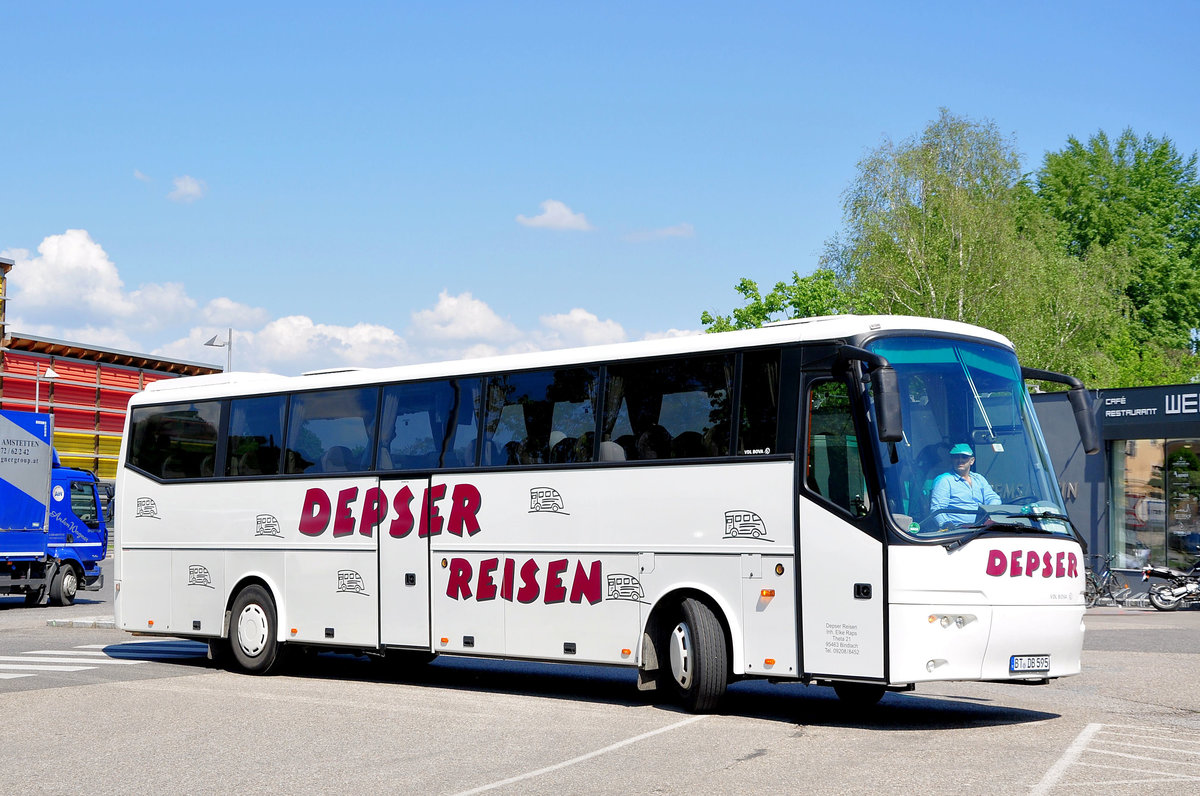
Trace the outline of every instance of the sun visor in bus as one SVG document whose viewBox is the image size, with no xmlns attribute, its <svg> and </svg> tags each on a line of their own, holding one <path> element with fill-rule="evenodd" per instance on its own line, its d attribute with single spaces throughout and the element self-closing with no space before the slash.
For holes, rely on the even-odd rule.
<svg viewBox="0 0 1200 796">
<path fill-rule="evenodd" d="M 1089 394 L 1081 381 L 1075 377 L 1064 374 L 1032 368 L 1022 367 L 1022 378 L 1026 380 L 1035 380 L 1046 381 L 1068 385 L 1068 399 L 1071 404 L 1083 448 L 1086 454 L 1096 454 L 1100 449 L 1099 437 L 1095 423 L 1095 417 Z"/>
</svg>

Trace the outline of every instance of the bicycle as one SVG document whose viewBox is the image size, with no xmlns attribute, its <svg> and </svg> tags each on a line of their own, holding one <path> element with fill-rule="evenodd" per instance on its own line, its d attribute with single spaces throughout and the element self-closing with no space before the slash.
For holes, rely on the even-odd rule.
<svg viewBox="0 0 1200 796">
<path fill-rule="evenodd" d="M 1128 581 L 1121 575 L 1113 572 L 1111 566 L 1116 559 L 1116 555 L 1110 554 L 1103 556 L 1093 556 L 1089 558 L 1098 559 L 1103 558 L 1105 566 L 1103 573 L 1099 575 L 1090 567 L 1086 568 L 1085 595 L 1085 605 L 1089 608 L 1094 607 L 1100 598 L 1108 597 L 1114 605 L 1124 605 L 1132 590 Z"/>
</svg>

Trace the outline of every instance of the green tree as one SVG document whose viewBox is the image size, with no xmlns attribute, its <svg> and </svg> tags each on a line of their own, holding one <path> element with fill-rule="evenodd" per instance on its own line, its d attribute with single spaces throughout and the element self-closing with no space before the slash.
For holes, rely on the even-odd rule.
<svg viewBox="0 0 1200 796">
<path fill-rule="evenodd" d="M 1168 139 L 1138 138 L 1128 131 L 1112 147 L 1101 133 L 1085 147 L 1073 138 L 1063 152 L 1049 154 L 1035 181 L 1024 177 L 1016 145 L 990 122 L 976 122 L 943 110 L 921 133 L 897 144 L 888 140 L 858 163 L 858 174 L 844 196 L 844 229 L 829 241 L 817 272 L 761 294 L 756 282 L 744 278 L 737 286 L 745 305 L 728 315 L 702 314 L 709 331 L 746 328 L 781 318 L 853 312 L 877 312 L 941 318 L 982 325 L 1007 335 L 1027 364 L 1077 375 L 1093 386 L 1127 386 L 1200 380 L 1200 358 L 1194 355 L 1195 330 L 1200 326 L 1200 275 L 1196 266 L 1200 245 L 1200 191 L 1196 186 L 1196 156 L 1183 160 Z"/>
<path fill-rule="evenodd" d="M 822 268 L 805 277 L 800 277 L 798 272 L 793 271 L 791 283 L 777 282 L 773 289 L 764 296 L 755 280 L 742 278 L 734 288 L 743 296 L 744 306 L 734 309 L 730 315 L 714 315 L 708 311 L 702 312 L 701 321 L 710 333 L 759 327 L 768 322 L 796 318 L 841 314 L 849 312 L 871 312 L 873 296 L 865 293 L 857 296 L 840 285 L 836 274 L 830 269 Z"/>
<path fill-rule="evenodd" d="M 1072 136 L 1062 151 L 1047 153 L 1037 177 L 1037 192 L 1049 213 L 1064 225 L 1066 251 L 1079 258 L 1101 251 L 1129 257 L 1131 271 L 1126 290 L 1135 324 L 1132 333 L 1137 342 L 1163 349 L 1195 349 L 1194 330 L 1200 327 L 1200 185 L 1197 181 L 1197 156 L 1182 157 L 1169 138 L 1139 137 L 1128 128 L 1114 142 L 1101 130 L 1085 144 Z"/>
</svg>

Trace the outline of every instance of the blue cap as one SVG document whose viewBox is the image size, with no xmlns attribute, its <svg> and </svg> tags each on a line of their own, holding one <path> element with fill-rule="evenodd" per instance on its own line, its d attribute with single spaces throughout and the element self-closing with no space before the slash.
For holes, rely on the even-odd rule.
<svg viewBox="0 0 1200 796">
<path fill-rule="evenodd" d="M 962 455 L 973 456 L 973 449 L 967 444 L 961 443 L 955 446 L 949 451 L 950 455 Z"/>
</svg>

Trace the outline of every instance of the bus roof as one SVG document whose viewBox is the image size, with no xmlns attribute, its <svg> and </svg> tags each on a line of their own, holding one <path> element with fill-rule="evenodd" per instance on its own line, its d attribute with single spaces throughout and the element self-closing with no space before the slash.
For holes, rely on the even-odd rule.
<svg viewBox="0 0 1200 796">
<path fill-rule="evenodd" d="M 298 376 L 285 376 L 263 373 L 233 372 L 157 381 L 147 387 L 140 402 L 135 394 L 134 403 L 176 399 L 163 393 L 187 390 L 190 398 L 296 391 L 402 381 L 413 381 L 501 372 L 531 370 L 568 365 L 751 348 L 789 343 L 842 339 L 880 331 L 917 331 L 971 337 L 1013 348 L 1008 338 L 984 328 L 958 322 L 910 316 L 877 316 L 837 315 L 777 322 L 758 329 L 672 337 L 650 340 L 431 363 L 373 368 L 342 368 L 318 371 Z"/>
</svg>

